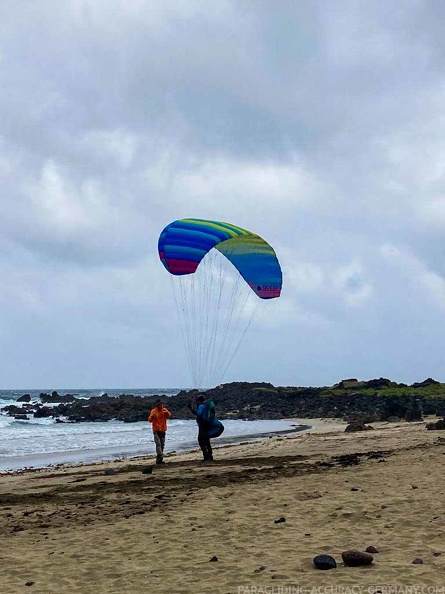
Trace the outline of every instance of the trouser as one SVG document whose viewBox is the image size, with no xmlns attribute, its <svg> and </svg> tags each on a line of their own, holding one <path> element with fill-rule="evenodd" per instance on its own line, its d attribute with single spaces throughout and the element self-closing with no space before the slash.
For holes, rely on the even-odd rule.
<svg viewBox="0 0 445 594">
<path fill-rule="evenodd" d="M 165 432 L 161 431 L 153 431 L 154 440 L 156 447 L 157 462 L 159 462 L 163 461 L 163 454 L 165 443 Z"/>
<path fill-rule="evenodd" d="M 208 427 L 204 426 L 199 426 L 198 442 L 203 454 L 204 460 L 208 461 L 212 461 L 213 459 L 212 449 L 211 445 L 210 440 L 207 433 Z"/>
</svg>

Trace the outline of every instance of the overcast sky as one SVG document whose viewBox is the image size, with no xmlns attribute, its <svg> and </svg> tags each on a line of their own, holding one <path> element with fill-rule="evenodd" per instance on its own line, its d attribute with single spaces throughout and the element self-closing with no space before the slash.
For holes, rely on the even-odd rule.
<svg viewBox="0 0 445 594">
<path fill-rule="evenodd" d="M 409 383 L 431 376 L 445 382 L 445 186 L 445 4 L 440 0 L 18 0 L 0 3 L 0 388 L 139 387 L 179 387 L 192 385 L 166 273 L 157 256 L 157 239 L 162 228 L 176 218 L 197 217 L 228 221 L 258 233 L 275 247 L 284 275 L 282 298 L 272 301 L 266 317 L 257 316 L 225 380 L 269 381 L 277 385 L 329 385 L 349 376 L 364 379 L 382 376 Z"/>
</svg>

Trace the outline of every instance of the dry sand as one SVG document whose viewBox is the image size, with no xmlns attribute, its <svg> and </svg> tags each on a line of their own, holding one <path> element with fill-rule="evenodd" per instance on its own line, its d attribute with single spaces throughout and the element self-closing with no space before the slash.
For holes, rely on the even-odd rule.
<svg viewBox="0 0 445 594">
<path fill-rule="evenodd" d="M 165 466 L 155 466 L 151 475 L 142 474 L 140 469 L 153 462 L 153 458 L 21 472 L 0 477 L 1 594 L 27 591 L 42 594 L 59 593 L 143 593 L 196 594 L 252 592 L 286 592 L 298 587 L 396 585 L 445 586 L 445 440 L 440 431 L 426 431 L 424 424 L 377 424 L 374 431 L 346 434 L 342 423 L 317 421 L 313 431 L 251 443 L 243 443 L 217 449 L 215 464 L 201 464 L 198 452 L 167 456 Z M 340 553 L 350 548 L 364 550 L 369 544 L 378 548 L 372 567 L 343 567 Z M 312 567 L 312 558 L 321 552 L 333 555 L 339 564 L 337 570 L 321 571 Z M 412 565 L 415 557 L 422 557 L 424 564 Z M 117 474 L 105 475 L 105 469 L 113 469 Z M 286 522 L 275 523 L 282 516 Z"/>
</svg>

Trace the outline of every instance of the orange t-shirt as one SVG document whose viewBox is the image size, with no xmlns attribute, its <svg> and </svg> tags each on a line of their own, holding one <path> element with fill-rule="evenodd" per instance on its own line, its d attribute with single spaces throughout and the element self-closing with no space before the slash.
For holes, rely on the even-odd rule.
<svg viewBox="0 0 445 594">
<path fill-rule="evenodd" d="M 167 419 L 171 418 L 171 413 L 164 407 L 160 410 L 157 408 L 152 409 L 148 418 L 148 422 L 152 423 L 152 427 L 153 431 L 158 431 L 167 432 Z"/>
</svg>

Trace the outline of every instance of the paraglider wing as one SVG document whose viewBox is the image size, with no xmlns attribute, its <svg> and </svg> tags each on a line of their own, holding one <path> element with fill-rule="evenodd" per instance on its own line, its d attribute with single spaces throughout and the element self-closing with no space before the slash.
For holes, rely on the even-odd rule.
<svg viewBox="0 0 445 594">
<path fill-rule="evenodd" d="M 173 275 L 182 275 L 193 274 L 206 254 L 214 247 L 222 253 L 235 267 L 254 292 L 262 299 L 272 299 L 280 296 L 282 284 L 282 272 L 274 250 L 267 242 L 257 235 L 234 225 L 226 223 L 200 219 L 183 219 L 175 221 L 166 227 L 161 234 L 158 242 L 159 256 L 166 269 Z"/>
</svg>

